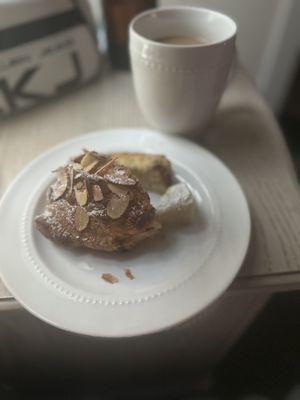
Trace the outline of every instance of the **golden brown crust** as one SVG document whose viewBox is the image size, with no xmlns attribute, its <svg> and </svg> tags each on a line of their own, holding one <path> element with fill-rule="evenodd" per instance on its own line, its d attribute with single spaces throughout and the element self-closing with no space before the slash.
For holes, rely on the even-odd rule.
<svg viewBox="0 0 300 400">
<path fill-rule="evenodd" d="M 117 164 L 127 167 L 134 175 L 138 177 L 145 190 L 152 191 L 163 194 L 171 184 L 172 180 L 172 174 L 171 163 L 165 156 L 161 155 L 138 153 L 115 153 L 111 155 L 114 157 Z"/>
<path fill-rule="evenodd" d="M 35 219 L 36 226 L 43 235 L 52 240 L 60 243 L 77 247 L 84 247 L 96 250 L 113 251 L 131 248 L 140 241 L 155 234 L 160 228 L 160 224 L 156 222 L 155 209 L 150 203 L 149 195 L 146 193 L 136 177 L 126 168 L 117 164 L 112 160 L 94 152 L 86 152 L 85 154 L 77 156 L 75 160 L 57 171 L 57 179 L 47 192 L 48 203 L 44 212 Z"/>
</svg>

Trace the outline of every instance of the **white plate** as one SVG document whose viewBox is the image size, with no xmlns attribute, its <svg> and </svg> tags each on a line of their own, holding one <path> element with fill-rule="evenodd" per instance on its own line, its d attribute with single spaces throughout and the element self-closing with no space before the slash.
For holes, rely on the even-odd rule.
<svg viewBox="0 0 300 400">
<path fill-rule="evenodd" d="M 2 200 L 0 207 L 1 277 L 14 296 L 33 314 L 55 326 L 74 332 L 96 336 L 118 337 L 145 334 L 170 327 L 198 313 L 225 291 L 239 270 L 248 246 L 250 231 L 250 221 L 247 203 L 240 187 L 235 178 L 221 162 L 207 151 L 183 139 L 170 137 L 153 131 L 142 129 L 119 129 L 88 134 L 54 148 L 31 163 L 14 181 Z M 172 162 L 177 178 L 188 183 L 192 189 L 198 204 L 198 216 L 190 226 L 175 230 L 170 234 L 145 242 L 132 251 L 121 254 L 107 254 L 69 249 L 53 243 L 42 236 L 33 226 L 33 218 L 45 205 L 45 191 L 52 178 L 50 171 L 63 164 L 72 156 L 80 152 L 83 147 L 101 152 L 135 151 L 165 154 Z M 112 285 L 100 279 L 103 272 L 110 272 L 119 277 L 119 283 Z M 130 281 L 124 274 L 124 268 L 130 268 L 136 278 Z"/>
</svg>

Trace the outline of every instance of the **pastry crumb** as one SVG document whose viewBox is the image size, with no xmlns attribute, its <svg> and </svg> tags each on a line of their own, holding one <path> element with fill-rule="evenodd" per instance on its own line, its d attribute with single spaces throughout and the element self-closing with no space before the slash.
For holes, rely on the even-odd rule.
<svg viewBox="0 0 300 400">
<path fill-rule="evenodd" d="M 103 273 L 101 277 L 103 280 L 112 284 L 120 282 L 119 281 L 119 279 L 113 275 L 109 273 Z"/>
<path fill-rule="evenodd" d="M 135 276 L 134 276 L 129 268 L 125 268 L 124 271 L 125 275 L 131 280 L 135 279 Z"/>
</svg>

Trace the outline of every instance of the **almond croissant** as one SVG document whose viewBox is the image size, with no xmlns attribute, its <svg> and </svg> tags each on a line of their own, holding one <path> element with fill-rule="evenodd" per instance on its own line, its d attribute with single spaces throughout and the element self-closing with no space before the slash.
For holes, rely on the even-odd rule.
<svg viewBox="0 0 300 400">
<path fill-rule="evenodd" d="M 47 194 L 48 202 L 43 213 L 35 218 L 36 227 L 44 236 L 58 243 L 97 250 L 110 251 L 129 249 L 133 247 L 139 242 L 157 233 L 161 227 L 156 218 L 155 208 L 150 203 L 150 199 L 137 178 L 125 167 L 116 163 L 114 159 L 92 152 L 86 151 L 74 159 L 66 166 L 58 169 L 56 181 L 49 188 Z"/>
</svg>

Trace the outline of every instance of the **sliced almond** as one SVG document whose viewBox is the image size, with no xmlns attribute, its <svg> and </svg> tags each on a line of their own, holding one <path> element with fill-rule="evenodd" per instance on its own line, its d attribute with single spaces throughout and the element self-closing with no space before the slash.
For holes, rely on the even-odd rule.
<svg viewBox="0 0 300 400">
<path fill-rule="evenodd" d="M 114 166 L 114 167 L 110 169 L 107 173 L 104 174 L 104 178 L 107 182 L 120 185 L 130 186 L 135 185 L 138 181 L 137 177 L 131 176 L 129 175 L 129 171 L 125 168 L 121 166 Z"/>
<path fill-rule="evenodd" d="M 84 168 L 85 171 L 88 172 L 92 172 L 94 168 L 95 170 L 96 168 L 100 162 L 98 162 L 100 161 L 96 159 L 96 160 L 91 163 Z"/>
<path fill-rule="evenodd" d="M 84 182 L 83 181 L 79 181 L 76 185 L 76 189 L 80 190 L 84 188 L 85 186 Z"/>
<path fill-rule="evenodd" d="M 88 200 L 88 196 L 87 189 L 79 190 L 75 188 L 74 190 L 75 192 L 75 196 L 77 203 L 80 206 L 85 206 Z"/>
<path fill-rule="evenodd" d="M 52 194 L 51 196 L 54 201 L 60 198 L 65 192 L 67 188 L 68 182 L 68 176 L 67 172 L 63 169 L 59 169 L 57 172 L 57 181 L 51 186 L 52 190 Z"/>
<path fill-rule="evenodd" d="M 91 165 L 91 164 L 96 163 L 95 165 L 97 164 L 99 160 L 98 160 L 89 152 L 87 152 L 83 157 L 80 163 L 83 169 L 87 170 L 87 168 L 89 169 Z"/>
<path fill-rule="evenodd" d="M 72 164 L 73 169 L 78 172 L 82 170 L 83 168 L 81 164 L 75 162 L 75 163 Z"/>
<path fill-rule="evenodd" d="M 89 222 L 89 217 L 87 213 L 82 207 L 78 206 L 75 211 L 75 226 L 78 232 L 79 231 L 83 231 L 87 226 Z"/>
<path fill-rule="evenodd" d="M 75 163 L 80 163 L 82 159 L 84 156 L 84 154 L 79 154 L 81 155 L 78 155 L 74 157 L 71 158 L 71 162 L 72 161 Z"/>
<path fill-rule="evenodd" d="M 131 280 L 135 279 L 135 278 L 130 269 L 129 268 L 125 268 L 124 271 L 124 272 L 126 276 L 127 277 Z"/>
<path fill-rule="evenodd" d="M 68 182 L 68 175 L 66 169 L 62 168 L 57 171 L 57 179 L 63 184 L 67 184 Z"/>
<path fill-rule="evenodd" d="M 101 189 L 99 185 L 93 185 L 92 188 L 92 190 L 94 201 L 101 201 L 103 198 L 103 194 Z"/>
<path fill-rule="evenodd" d="M 118 185 L 112 183 L 108 183 L 107 185 L 111 192 L 119 196 L 122 196 L 127 195 L 128 191 L 128 188 L 126 186 Z"/>
<path fill-rule="evenodd" d="M 88 193 L 85 182 L 81 181 L 76 184 L 74 189 L 75 195 L 76 200 L 78 205 L 82 206 L 86 205 L 86 204 L 88 200 Z"/>
<path fill-rule="evenodd" d="M 51 186 L 52 192 L 51 191 L 51 196 L 52 200 L 56 201 L 57 200 L 61 197 L 62 197 L 66 190 L 67 186 L 62 184 L 58 181 L 56 183 Z"/>
<path fill-rule="evenodd" d="M 107 172 L 110 168 L 112 168 L 113 165 L 115 161 L 115 158 L 114 158 L 110 160 L 103 165 L 96 171 L 96 175 L 102 175 Z"/>
<path fill-rule="evenodd" d="M 101 278 L 107 282 L 112 284 L 120 282 L 119 281 L 119 279 L 115 276 L 109 273 L 103 273 L 101 277 Z"/>
<path fill-rule="evenodd" d="M 110 218 L 114 219 L 118 219 L 119 218 L 123 215 L 127 208 L 129 203 L 129 196 L 125 195 L 121 197 L 117 197 L 116 195 L 113 195 L 109 201 L 107 205 L 107 214 Z"/>
<path fill-rule="evenodd" d="M 109 157 L 105 155 L 99 153 L 95 151 L 90 151 L 90 152 L 93 156 L 94 157 L 98 160 L 101 161 L 102 165 L 103 165 L 108 162 Z"/>
</svg>

